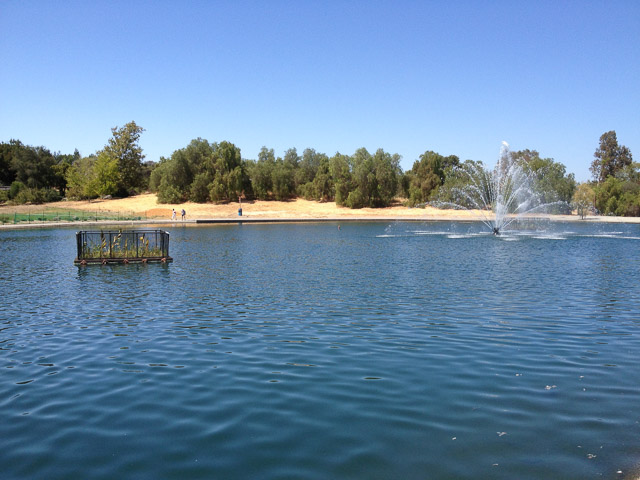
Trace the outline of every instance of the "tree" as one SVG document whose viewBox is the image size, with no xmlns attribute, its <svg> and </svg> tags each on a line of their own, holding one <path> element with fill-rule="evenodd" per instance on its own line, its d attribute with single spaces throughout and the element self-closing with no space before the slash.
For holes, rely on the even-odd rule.
<svg viewBox="0 0 640 480">
<path fill-rule="evenodd" d="M 620 171 L 632 163 L 632 156 L 630 150 L 626 147 L 618 144 L 616 131 L 610 131 L 603 134 L 600 138 L 600 143 L 594 154 L 594 159 L 592 162 L 590 169 L 594 179 L 599 184 L 604 182 L 608 176 L 614 176 Z"/>
<path fill-rule="evenodd" d="M 297 153 L 297 149 L 295 148 L 291 148 L 286 151 L 283 159 L 284 163 L 291 166 L 294 170 L 298 168 L 299 166 L 300 158 L 298 154 Z"/>
<path fill-rule="evenodd" d="M 268 200 L 273 190 L 273 171 L 276 165 L 275 155 L 273 149 L 267 149 L 264 145 L 259 152 L 257 162 L 248 162 L 248 169 L 252 190 L 257 199 L 264 200 Z"/>
<path fill-rule="evenodd" d="M 435 197 L 440 186 L 444 184 L 446 176 L 445 172 L 450 172 L 459 165 L 459 158 L 454 155 L 446 157 L 432 151 L 427 151 L 420 156 L 420 159 L 415 161 L 411 171 L 407 174 L 408 180 L 408 192 L 406 192 L 409 200 L 409 205 L 413 206 L 427 202 L 431 197 Z"/>
<path fill-rule="evenodd" d="M 246 167 L 241 158 L 240 149 L 230 142 L 210 143 L 206 140 L 198 138 L 191 141 L 188 146 L 173 153 L 170 159 L 161 158 L 159 165 L 151 172 L 149 185 L 151 190 L 158 190 L 158 200 L 161 204 L 166 201 L 172 203 L 189 199 L 199 203 L 208 201 L 223 202 L 234 200 L 246 190 L 250 189 L 249 177 L 246 172 Z"/>
<path fill-rule="evenodd" d="M 482 161 L 466 160 L 464 162 L 455 167 L 451 166 L 447 167 L 445 174 L 445 180 L 441 186 L 430 196 L 430 199 L 441 204 L 451 206 L 455 208 L 465 208 L 470 209 L 477 208 L 477 206 L 466 192 L 470 186 L 475 182 L 478 186 L 483 186 L 486 184 L 480 178 L 485 170 Z M 485 191 L 482 195 L 488 198 L 489 194 Z"/>
<path fill-rule="evenodd" d="M 350 167 L 351 161 L 350 157 L 343 155 L 338 152 L 329 160 L 329 166 L 328 164 L 329 173 L 334 185 L 334 197 L 337 205 L 341 206 L 345 206 L 349 193 L 352 188 L 352 177 Z"/>
<path fill-rule="evenodd" d="M 119 175 L 117 193 L 122 196 L 127 196 L 132 191 L 142 186 L 143 180 L 143 171 L 142 162 L 145 156 L 143 155 L 142 150 L 138 143 L 140 136 L 144 129 L 133 121 L 120 128 L 116 127 L 112 128 L 112 136 L 103 150 L 104 153 L 108 155 L 113 159 L 117 161 Z"/>
<path fill-rule="evenodd" d="M 583 183 L 578 185 L 573 196 L 573 204 L 581 218 L 584 219 L 589 210 L 593 205 L 595 193 L 588 183 Z"/>
<path fill-rule="evenodd" d="M 595 187 L 595 192 L 596 206 L 600 212 L 606 215 L 631 216 L 640 216 L 640 184 L 635 182 L 627 181 L 621 179 L 610 175 L 603 183 L 599 184 Z"/>
<path fill-rule="evenodd" d="M 150 189 L 150 179 L 152 171 L 154 170 L 157 164 L 154 161 L 148 160 L 142 163 L 142 168 L 141 172 L 142 176 L 141 189 L 145 190 L 145 191 Z"/>
<path fill-rule="evenodd" d="M 308 148 L 304 150 L 302 158 L 298 163 L 298 167 L 295 174 L 295 184 L 299 195 L 313 197 L 313 193 L 306 195 L 309 192 L 313 192 L 313 187 L 310 185 L 313 181 L 320 166 L 323 162 L 328 161 L 328 157 L 322 153 L 317 153 L 314 149 Z"/>
<path fill-rule="evenodd" d="M 564 165 L 555 161 L 551 158 L 541 158 L 537 150 L 526 150 L 511 152 L 511 157 L 514 162 L 517 162 L 534 181 L 533 187 L 539 198 L 540 204 L 556 204 L 548 208 L 556 213 L 570 213 L 570 206 L 576 186 L 574 174 L 566 174 L 566 169 Z"/>
<path fill-rule="evenodd" d="M 8 143 L 0 143 L 0 185 L 9 185 L 16 179 L 16 175 L 13 169 L 12 164 L 13 153 L 15 144 L 20 144 L 20 141 L 12 140 Z"/>
<path fill-rule="evenodd" d="M 55 174 L 53 167 L 56 163 L 54 157 L 49 150 L 44 147 L 34 147 L 22 145 L 20 142 L 16 142 L 13 149 L 11 161 L 16 180 L 24 183 L 27 187 L 36 189 L 53 187 L 56 182 Z"/>
<path fill-rule="evenodd" d="M 98 156 L 93 164 L 93 173 L 89 190 L 96 195 L 100 197 L 108 195 L 115 195 L 118 190 L 119 174 L 118 161 L 103 151 Z"/>
<path fill-rule="evenodd" d="M 190 198 L 193 202 L 200 203 L 206 203 L 209 199 L 209 187 L 210 182 L 209 175 L 203 172 L 196 175 L 190 187 Z"/>
<path fill-rule="evenodd" d="M 291 162 L 287 162 L 279 158 L 275 163 L 272 170 L 271 175 L 272 190 L 276 200 L 286 200 L 294 196 L 295 192 L 294 173 L 294 168 Z"/>
<path fill-rule="evenodd" d="M 59 153 L 53 154 L 56 162 L 53 166 L 54 178 L 54 184 L 63 198 L 66 194 L 67 182 L 66 176 L 69 169 L 73 164 L 73 163 L 81 158 L 79 151 L 76 148 L 72 155 L 67 154 L 63 155 Z"/>
<path fill-rule="evenodd" d="M 221 193 L 221 197 L 219 201 L 233 201 L 245 191 L 250 189 L 250 182 L 244 165 L 242 161 L 240 149 L 230 142 L 222 141 L 215 149 L 213 158 L 215 159 L 214 165 L 215 173 L 215 177 L 220 177 L 220 182 L 224 187 Z"/>
<path fill-rule="evenodd" d="M 193 181 L 192 162 L 191 162 L 188 154 L 188 150 L 183 149 L 175 151 L 172 155 L 171 160 L 164 167 L 163 178 L 167 180 L 166 185 L 170 185 L 178 191 L 183 199 L 187 198 L 189 193 L 190 187 Z"/>
<path fill-rule="evenodd" d="M 399 165 L 400 157 L 397 153 L 392 155 L 379 148 L 373 156 L 365 149 L 361 148 L 355 152 L 352 158 L 352 187 L 344 204 L 351 208 L 376 207 L 385 207 L 390 205 L 398 190 L 399 180 L 401 171 Z"/>
<path fill-rule="evenodd" d="M 590 167 L 594 180 L 598 183 L 595 187 L 595 205 L 602 214 L 628 215 L 633 216 L 640 214 L 640 175 L 639 164 L 633 162 L 630 150 L 626 147 L 618 144 L 616 131 L 610 131 L 603 134 L 600 138 L 600 144 L 594 155 L 594 159 Z"/>
<path fill-rule="evenodd" d="M 373 192 L 375 188 L 375 176 L 372 158 L 369 152 L 365 148 L 361 148 L 356 151 L 352 157 L 352 172 L 353 188 L 349 193 L 345 203 L 349 208 L 361 208 L 370 206 Z"/>
<path fill-rule="evenodd" d="M 170 204 L 181 203 L 183 199 L 182 193 L 175 187 L 173 185 L 169 184 L 167 178 L 162 178 L 160 185 L 158 189 L 157 198 L 158 203 Z"/>
<path fill-rule="evenodd" d="M 335 186 L 330 171 L 330 162 L 328 157 L 323 154 L 312 184 L 313 195 L 313 199 L 319 201 L 332 201 L 335 197 Z"/>
<path fill-rule="evenodd" d="M 66 172 L 67 190 L 67 195 L 72 198 L 87 199 L 95 198 L 97 194 L 93 189 L 96 184 L 94 180 L 95 172 L 93 167 L 96 158 L 93 156 L 78 158 Z"/>
<path fill-rule="evenodd" d="M 400 161 L 401 157 L 397 154 L 391 154 L 386 152 L 382 149 L 378 149 L 373 157 L 373 165 L 375 172 L 375 178 L 376 188 L 374 194 L 374 199 L 371 206 L 378 207 L 384 207 L 389 206 L 398 193 L 399 179 L 401 174 Z"/>
</svg>

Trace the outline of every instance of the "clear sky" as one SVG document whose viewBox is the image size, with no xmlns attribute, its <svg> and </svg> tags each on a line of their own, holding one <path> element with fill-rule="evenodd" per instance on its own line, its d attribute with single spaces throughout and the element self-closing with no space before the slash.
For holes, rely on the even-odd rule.
<svg viewBox="0 0 640 480">
<path fill-rule="evenodd" d="M 615 129 L 620 143 L 628 147 L 640 162 L 640 1 L 578 1 L 374 1 L 277 1 L 38 1 L 0 0 L 0 142 L 13 139 L 63 153 L 91 154 L 105 145 L 113 128 L 133 120 L 145 129 L 140 141 L 147 159 L 156 161 L 200 136 L 212 142 L 231 141 L 241 149 L 243 158 L 255 158 L 263 145 L 282 156 L 287 148 L 314 148 L 317 152 L 352 154 L 360 147 L 400 154 L 405 171 L 426 150 L 494 164 L 504 139 L 514 150 L 533 149 L 564 164 L 582 182 L 590 177 L 588 169 L 602 133 Z"/>
</svg>

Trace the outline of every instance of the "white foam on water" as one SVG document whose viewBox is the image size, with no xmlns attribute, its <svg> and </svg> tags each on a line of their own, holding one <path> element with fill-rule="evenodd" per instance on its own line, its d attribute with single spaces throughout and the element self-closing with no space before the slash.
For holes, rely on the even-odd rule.
<svg viewBox="0 0 640 480">
<path fill-rule="evenodd" d="M 449 233 L 450 232 L 440 231 L 410 231 L 407 233 L 411 233 L 415 235 L 448 235 Z"/>
<path fill-rule="evenodd" d="M 533 236 L 533 238 L 543 240 L 566 240 L 566 237 L 561 235 L 539 235 L 537 236 Z"/>
<path fill-rule="evenodd" d="M 472 235 L 470 234 L 451 234 L 447 235 L 447 238 L 453 239 L 457 239 L 472 238 Z"/>
<path fill-rule="evenodd" d="M 616 239 L 635 240 L 640 240 L 640 237 L 634 236 L 624 236 L 620 234 L 623 232 L 612 232 L 614 233 L 606 234 L 593 234 L 581 235 L 581 237 L 588 238 L 612 238 Z"/>
</svg>

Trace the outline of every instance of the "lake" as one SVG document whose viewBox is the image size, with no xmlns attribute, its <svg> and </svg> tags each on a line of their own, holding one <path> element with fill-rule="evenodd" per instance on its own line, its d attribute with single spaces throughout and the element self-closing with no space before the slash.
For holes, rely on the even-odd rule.
<svg viewBox="0 0 640 480">
<path fill-rule="evenodd" d="M 74 267 L 75 229 L 0 231 L 0 466 L 3 479 L 132 478 L 308 479 L 589 478 L 636 478 L 640 473 L 640 225 L 577 222 L 534 225 L 494 238 L 481 223 L 340 223 L 299 224 L 170 227 L 172 264 Z"/>
</svg>

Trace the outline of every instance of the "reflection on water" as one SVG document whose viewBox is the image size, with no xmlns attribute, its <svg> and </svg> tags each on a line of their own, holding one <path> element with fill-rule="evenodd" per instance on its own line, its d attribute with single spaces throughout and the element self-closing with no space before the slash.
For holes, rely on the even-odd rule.
<svg viewBox="0 0 640 480">
<path fill-rule="evenodd" d="M 172 265 L 73 266 L 74 230 L 0 232 L 0 288 L 3 305 L 0 321 L 0 439 L 0 463 L 7 478 L 124 477 L 235 478 L 631 478 L 639 463 L 640 375 L 637 364 L 640 292 L 639 227 L 619 224 L 610 229 L 581 223 L 547 225 L 545 230 L 515 230 L 497 238 L 472 223 L 397 223 L 359 224 L 251 225 L 177 229 L 171 231 Z"/>
</svg>

